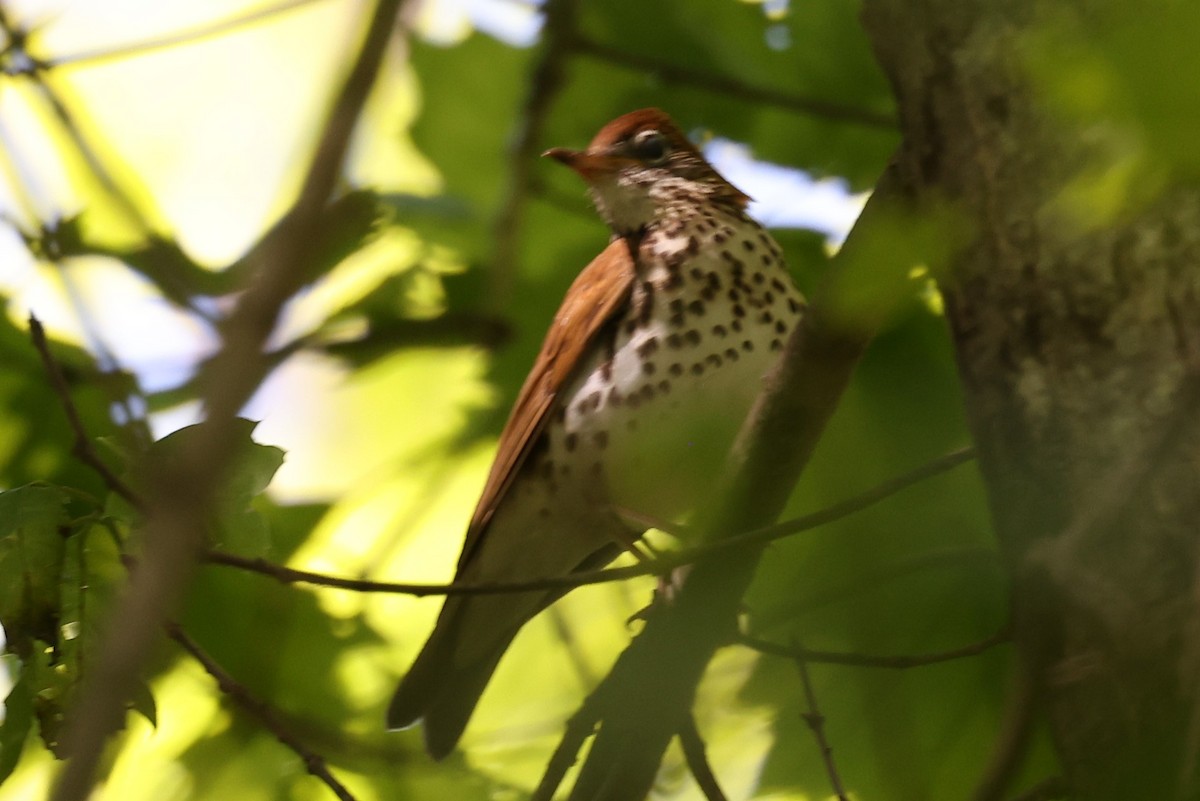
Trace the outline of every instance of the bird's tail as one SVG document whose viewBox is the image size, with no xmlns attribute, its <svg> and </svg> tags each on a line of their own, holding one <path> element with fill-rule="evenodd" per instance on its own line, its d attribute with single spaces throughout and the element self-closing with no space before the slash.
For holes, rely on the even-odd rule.
<svg viewBox="0 0 1200 801">
<path fill-rule="evenodd" d="M 403 729 L 422 722 L 427 752 L 436 759 L 442 759 L 453 750 L 501 658 L 519 629 L 519 625 L 501 635 L 494 628 L 488 633 L 486 650 L 479 654 L 477 647 L 466 649 L 460 647 L 460 635 L 466 627 L 462 624 L 472 611 L 471 607 L 487 599 L 465 598 L 449 598 L 433 633 L 395 693 L 388 708 L 386 721 L 389 729 Z M 461 658 L 463 650 L 477 651 L 467 662 Z"/>
</svg>

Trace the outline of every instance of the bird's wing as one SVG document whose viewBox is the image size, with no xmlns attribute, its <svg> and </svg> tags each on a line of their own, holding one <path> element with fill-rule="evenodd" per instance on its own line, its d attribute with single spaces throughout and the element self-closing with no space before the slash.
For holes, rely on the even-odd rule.
<svg viewBox="0 0 1200 801">
<path fill-rule="evenodd" d="M 556 313 L 534 365 L 523 386 L 500 438 L 498 450 L 482 494 L 471 521 L 458 567 L 459 571 L 468 563 L 491 519 L 519 469 L 553 412 L 555 402 L 581 362 L 584 353 L 614 315 L 628 300 L 635 275 L 635 262 L 625 239 L 616 239 L 578 275 Z"/>
</svg>

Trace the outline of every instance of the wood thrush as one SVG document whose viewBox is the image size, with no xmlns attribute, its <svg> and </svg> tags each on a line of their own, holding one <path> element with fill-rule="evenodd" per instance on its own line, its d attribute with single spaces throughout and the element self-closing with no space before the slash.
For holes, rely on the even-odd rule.
<svg viewBox="0 0 1200 801">
<path fill-rule="evenodd" d="M 644 533 L 646 520 L 675 521 L 714 492 L 723 461 L 769 370 L 803 310 L 803 300 L 786 271 L 778 244 L 744 212 L 749 198 L 722 178 L 662 110 L 644 109 L 621 116 L 602 128 L 585 152 L 556 148 L 545 153 L 583 176 L 600 213 L 613 231 L 612 242 L 575 279 L 554 319 L 502 433 L 496 458 L 468 529 L 455 580 L 465 582 L 516 581 L 594 569 L 607 563 Z M 447 597 L 433 632 L 390 703 L 388 727 L 403 728 L 423 719 L 426 748 L 437 759 L 451 752 L 504 652 L 522 625 L 563 594 L 558 591 Z"/>
</svg>

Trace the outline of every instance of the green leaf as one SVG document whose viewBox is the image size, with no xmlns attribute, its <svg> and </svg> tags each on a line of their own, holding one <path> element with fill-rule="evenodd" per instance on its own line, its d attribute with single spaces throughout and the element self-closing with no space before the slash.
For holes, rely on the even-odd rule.
<svg viewBox="0 0 1200 801">
<path fill-rule="evenodd" d="M 57 488 L 43 485 L 30 485 L 0 493 L 0 623 L 5 629 L 11 649 L 24 659 L 28 657 L 30 645 L 34 639 L 55 641 L 59 604 L 59 583 L 62 566 L 64 543 L 59 527 L 65 523 L 64 496 Z"/>
<path fill-rule="evenodd" d="M 4 717 L 0 725 L 0 784 L 9 777 L 15 768 L 22 752 L 33 720 L 33 694 L 29 670 L 21 669 L 16 680 L 4 702 Z"/>
<path fill-rule="evenodd" d="M 261 556 L 267 553 L 270 545 L 269 530 L 261 514 L 253 508 L 253 500 L 265 490 L 284 459 L 284 451 L 277 447 L 258 444 L 251 437 L 257 423 L 242 419 L 236 422 L 238 443 L 232 465 L 216 495 L 214 506 L 216 517 L 213 538 L 215 545 L 244 555 Z M 168 464 L 185 457 L 194 438 L 208 435 L 203 426 L 199 424 L 180 429 L 150 446 L 146 464 Z"/>
</svg>

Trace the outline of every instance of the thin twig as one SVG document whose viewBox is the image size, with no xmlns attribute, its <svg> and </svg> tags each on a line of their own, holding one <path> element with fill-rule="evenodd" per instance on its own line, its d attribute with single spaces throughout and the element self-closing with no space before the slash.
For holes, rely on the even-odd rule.
<svg viewBox="0 0 1200 801">
<path fill-rule="evenodd" d="M 133 57 L 157 50 L 195 42 L 199 40 L 227 33 L 263 20 L 278 14 L 311 4 L 317 0 L 287 0 L 274 5 L 259 9 L 224 20 L 210 23 L 188 30 L 164 35 L 153 39 L 46 59 L 36 63 L 41 69 L 65 66 L 76 66 Z"/>
<path fill-rule="evenodd" d="M 997 734 L 987 762 L 982 771 L 971 796 L 971 801 L 1000 801 L 1008 794 L 1008 789 L 1023 765 L 1030 746 L 1038 704 L 1039 688 L 1032 664 L 1027 653 L 1022 652 L 1018 649 L 1016 667 L 1013 684 L 1008 692 Z"/>
<path fill-rule="evenodd" d="M 886 130 L 896 130 L 898 121 L 891 115 L 815 98 L 802 96 L 751 84 L 720 73 L 702 73 L 656 58 L 622 50 L 579 34 L 572 43 L 574 51 L 620 66 L 653 74 L 667 82 L 685 85 L 711 92 L 731 95 L 752 104 L 766 104 L 809 115 Z"/>
<path fill-rule="evenodd" d="M 518 262 L 524 215 L 533 184 L 533 164 L 540 150 L 541 134 L 553 102 L 564 86 L 565 65 L 576 24 L 578 0 L 548 0 L 543 9 L 543 42 L 540 55 L 532 70 L 528 91 L 509 153 L 510 167 L 508 185 L 493 227 L 494 248 L 489 273 L 489 295 L 494 308 L 505 309 L 512 295 L 514 276 Z"/>
<path fill-rule="evenodd" d="M 531 801 L 551 801 L 567 772 L 575 762 L 585 740 L 593 733 L 601 712 L 598 697 L 599 687 L 583 700 L 583 702 L 567 722 L 563 736 L 551 757 L 538 786 L 531 797 Z"/>
<path fill-rule="evenodd" d="M 579 572 L 561 576 L 552 576 L 518 582 L 471 582 L 425 583 L 387 582 L 339 577 L 282 566 L 259 558 L 249 558 L 214 550 L 207 551 L 205 558 L 208 563 L 232 567 L 262 574 L 286 584 L 304 583 L 353 591 L 404 594 L 417 596 L 506 594 L 533 591 L 568 589 L 581 586 L 619 581 L 650 575 L 661 576 L 713 554 L 758 546 L 822 526 L 861 511 L 915 484 L 947 471 L 972 459 L 972 449 L 962 449 L 942 456 L 914 470 L 885 482 L 868 491 L 827 508 L 795 519 L 698 546 L 665 553 L 631 566 Z"/>
<path fill-rule="evenodd" d="M 679 738 L 688 768 L 708 801 L 727 801 L 727 797 L 722 790 L 707 758 L 705 745 L 693 716 L 689 714 L 679 731 Z"/>
<path fill-rule="evenodd" d="M 797 646 L 791 646 L 774 643 L 747 635 L 737 637 L 737 643 L 763 653 L 811 663 L 832 664 L 850 666 L 883 668 L 900 670 L 931 665 L 978 655 L 1011 640 L 1011 630 L 1006 627 L 992 635 L 962 647 L 924 654 L 891 656 L 815 650 Z"/>
<path fill-rule="evenodd" d="M 40 357 L 52 387 L 59 400 L 75 438 L 72 454 L 97 473 L 109 489 L 136 508 L 142 508 L 142 500 L 100 457 L 96 451 L 81 419 L 60 366 L 50 351 L 43 327 L 39 320 L 31 313 L 29 317 L 30 337 Z"/>
<path fill-rule="evenodd" d="M 274 232 L 286 228 L 285 235 L 272 237 L 271 245 L 255 255 L 253 275 L 223 330 L 223 346 L 207 367 L 202 396 L 206 417 L 200 433 L 173 462 L 146 466 L 145 523 L 140 527 L 144 553 L 110 616 L 91 671 L 84 678 L 78 702 L 69 714 L 62 742 L 72 755 L 61 772 L 50 797 L 54 801 L 82 801 L 90 795 L 104 742 L 123 720 L 126 702 L 165 624 L 185 591 L 198 558 L 220 484 L 238 450 L 237 414 L 267 374 L 262 351 L 286 301 L 312 277 L 312 242 L 320 228 L 321 215 L 335 187 L 354 126 L 377 74 L 403 0 L 378 0 L 356 59 L 338 92 L 296 201 Z"/>
<path fill-rule="evenodd" d="M 807 711 L 801 716 L 812 732 L 821 754 L 830 783 L 836 798 L 840 801 L 848 801 L 833 755 L 832 748 L 826 737 L 824 725 L 825 719 L 819 708 L 805 659 L 796 657 L 795 662 L 802 681 L 806 699 Z M 793 650 L 799 651 L 803 650 L 798 644 L 794 644 Z"/>
<path fill-rule="evenodd" d="M 332 775 L 323 757 L 307 748 L 284 724 L 270 705 L 251 694 L 247 688 L 234 678 L 175 623 L 168 623 L 165 628 L 169 637 L 198 662 L 216 682 L 221 692 L 268 730 L 277 740 L 296 754 L 300 758 L 308 772 L 326 784 L 338 798 L 344 801 L 356 801 L 354 796 Z"/>
</svg>

